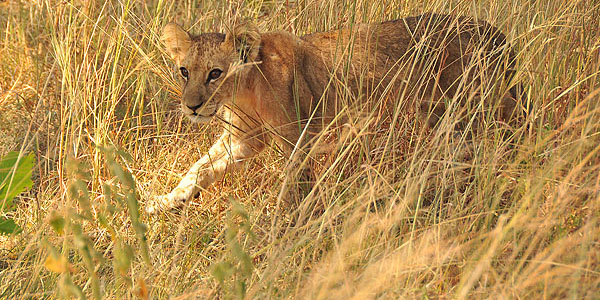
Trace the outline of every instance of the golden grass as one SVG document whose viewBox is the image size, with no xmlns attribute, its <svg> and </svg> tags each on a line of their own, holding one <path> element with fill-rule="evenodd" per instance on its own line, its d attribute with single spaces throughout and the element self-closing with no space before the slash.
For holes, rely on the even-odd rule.
<svg viewBox="0 0 600 300">
<path fill-rule="evenodd" d="M 19 198 L 17 211 L 11 215 L 25 230 L 17 236 L 0 237 L 0 298 L 15 299 L 70 297 L 115 298 L 296 298 L 300 299 L 497 298 L 600 298 L 600 58 L 600 8 L 591 1 L 432 1 L 425 5 L 418 1 L 250 1 L 235 3 L 186 1 L 4 1 L 0 7 L 0 156 L 14 149 L 37 154 L 33 189 Z M 168 192 L 195 159 L 205 152 L 219 130 L 217 123 L 199 127 L 184 120 L 177 109 L 177 83 L 158 38 L 161 26 L 173 19 L 195 32 L 224 29 L 234 18 L 250 18 L 263 30 L 283 29 L 300 34 L 346 26 L 353 22 L 376 22 L 432 10 L 482 17 L 503 30 L 518 52 L 517 77 L 524 82 L 533 110 L 521 127 L 508 130 L 489 125 L 471 141 L 449 131 L 453 115 L 447 115 L 436 132 L 423 132 L 410 116 L 401 116 L 395 128 L 373 135 L 379 125 L 349 124 L 354 133 L 334 155 L 316 185 L 297 209 L 312 216 L 296 227 L 289 221 L 290 209 L 277 199 L 286 176 L 281 170 L 285 160 L 274 150 L 267 151 L 241 171 L 212 186 L 178 215 L 136 216 L 136 196 L 142 206 L 150 197 Z M 116 145 L 125 157 L 98 146 Z"/>
</svg>

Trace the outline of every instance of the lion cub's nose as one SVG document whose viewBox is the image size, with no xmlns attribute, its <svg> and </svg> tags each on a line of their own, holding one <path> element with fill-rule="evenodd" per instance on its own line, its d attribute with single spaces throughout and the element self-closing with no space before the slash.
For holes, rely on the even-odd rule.
<svg viewBox="0 0 600 300">
<path fill-rule="evenodd" d="M 186 105 L 186 106 L 194 112 L 197 111 L 195 110 L 201 107 L 203 103 L 201 103 L 199 104 L 194 106 Z"/>
</svg>

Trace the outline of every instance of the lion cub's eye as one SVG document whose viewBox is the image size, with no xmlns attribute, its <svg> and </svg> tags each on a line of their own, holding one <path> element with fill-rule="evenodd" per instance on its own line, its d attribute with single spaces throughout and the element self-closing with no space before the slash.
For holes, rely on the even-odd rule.
<svg viewBox="0 0 600 300">
<path fill-rule="evenodd" d="M 181 74 L 184 78 L 188 79 L 189 75 L 189 73 L 187 69 L 183 67 L 181 67 L 180 70 Z"/>
<path fill-rule="evenodd" d="M 208 82 L 213 81 L 217 79 L 221 76 L 222 72 L 223 71 L 217 68 L 212 70 L 211 70 L 208 76 Z"/>
</svg>

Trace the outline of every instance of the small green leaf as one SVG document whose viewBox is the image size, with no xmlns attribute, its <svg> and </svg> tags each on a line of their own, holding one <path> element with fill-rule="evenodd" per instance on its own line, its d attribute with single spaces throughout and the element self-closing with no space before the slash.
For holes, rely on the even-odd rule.
<svg viewBox="0 0 600 300">
<path fill-rule="evenodd" d="M 60 235 L 64 234 L 64 228 L 66 224 L 66 220 L 61 216 L 55 213 L 54 212 L 50 218 L 49 222 L 54 231 Z"/>
<path fill-rule="evenodd" d="M 211 269 L 211 273 L 216 280 L 223 284 L 224 280 L 229 277 L 234 273 L 234 269 L 232 264 L 228 262 L 224 261 L 212 265 Z"/>
<path fill-rule="evenodd" d="M 236 201 L 231 197 L 229 199 L 231 203 L 232 207 L 232 213 L 234 216 L 236 215 L 241 217 L 246 220 L 248 220 L 249 216 L 246 210 L 243 205 Z"/>
<path fill-rule="evenodd" d="M 34 163 L 34 156 L 31 154 L 24 156 L 19 159 L 19 152 L 10 152 L 0 160 L 0 211 L 8 211 L 12 209 L 12 202 L 13 198 L 32 186 L 31 174 Z"/>
<path fill-rule="evenodd" d="M 243 281 L 235 281 L 233 287 L 234 292 L 238 299 L 243 299 L 245 298 L 246 290 L 246 283 Z"/>
<path fill-rule="evenodd" d="M 127 273 L 131 265 L 131 263 L 135 257 L 133 248 L 126 244 L 119 244 L 115 248 L 114 254 L 115 259 L 114 260 L 115 267 L 119 270 L 119 274 L 125 276 Z"/>
<path fill-rule="evenodd" d="M 0 234 L 16 234 L 21 232 L 23 230 L 11 219 L 7 219 L 3 217 L 0 216 Z"/>
<path fill-rule="evenodd" d="M 230 244 L 231 251 L 234 256 L 239 260 L 240 266 L 240 270 L 244 276 L 248 276 L 252 273 L 253 267 L 252 260 L 249 255 L 245 252 L 244 251 L 240 244 L 236 242 L 237 243 Z"/>
<path fill-rule="evenodd" d="M 133 162 L 134 160 L 132 156 L 127 151 L 117 148 L 115 148 L 115 151 L 124 161 L 129 162 Z"/>
</svg>

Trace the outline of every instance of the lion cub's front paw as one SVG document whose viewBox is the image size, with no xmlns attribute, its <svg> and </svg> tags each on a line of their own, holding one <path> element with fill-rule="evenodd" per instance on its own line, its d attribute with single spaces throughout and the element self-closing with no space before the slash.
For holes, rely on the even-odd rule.
<svg viewBox="0 0 600 300">
<path fill-rule="evenodd" d="M 171 192 L 171 193 L 157 197 L 147 205 L 146 210 L 147 214 L 154 214 L 158 213 L 182 208 L 186 202 L 192 197 L 193 193 L 193 189 L 185 189 L 177 188 Z"/>
</svg>

